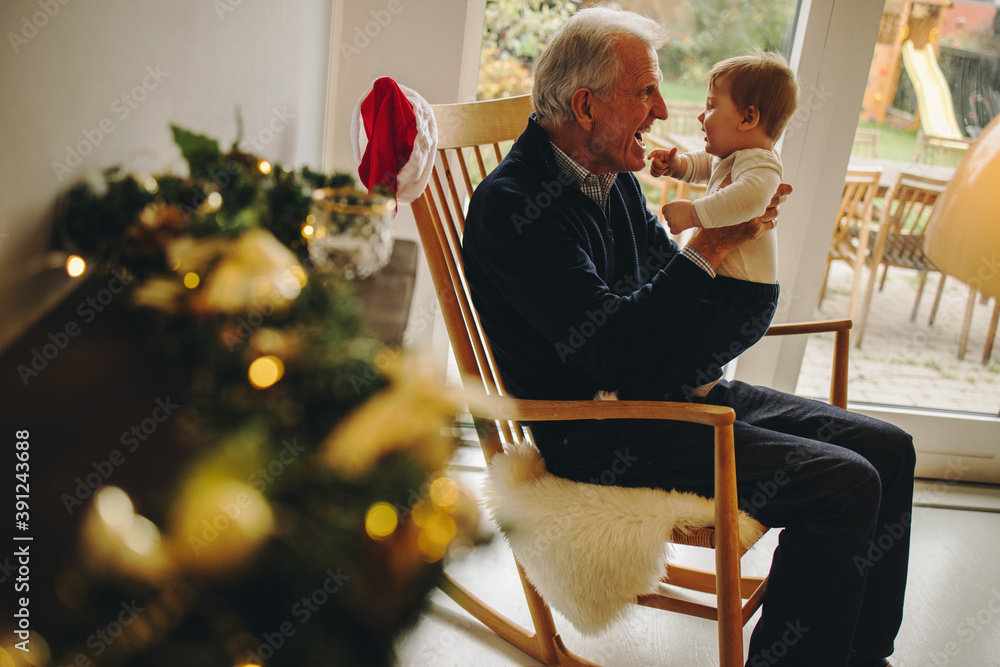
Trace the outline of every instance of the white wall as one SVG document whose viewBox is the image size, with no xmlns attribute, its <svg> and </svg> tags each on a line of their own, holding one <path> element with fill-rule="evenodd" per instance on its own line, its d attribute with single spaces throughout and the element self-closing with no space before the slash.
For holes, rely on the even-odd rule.
<svg viewBox="0 0 1000 667">
<path fill-rule="evenodd" d="M 329 92 L 324 168 L 349 170 L 356 174 L 349 128 L 354 109 L 360 96 L 366 93 L 376 78 L 386 75 L 417 92 L 432 104 L 473 101 L 475 97 L 486 0 L 335 0 L 334 5 Z M 420 253 L 416 286 L 411 306 L 408 334 L 404 342 L 411 346 L 432 346 L 436 357 L 443 367 L 447 350 L 446 335 L 429 275 Z M 418 236 L 409 206 L 400 207 L 394 223 L 397 237 L 417 240 Z"/>
<path fill-rule="evenodd" d="M 283 0 L 279 2 L 251 2 L 247 0 L 176 0 L 156 3 L 121 0 L 5 0 L 0 7 L 0 79 L 5 87 L 0 103 L 0 323 L 0 339 L 26 317 L 18 305 L 40 303 L 45 295 L 30 292 L 52 288 L 53 280 L 21 280 L 11 289 L 12 273 L 24 274 L 27 259 L 49 248 L 50 210 L 58 192 L 75 180 L 119 162 L 137 170 L 185 169 L 169 133 L 170 122 L 216 137 L 226 146 L 236 137 L 234 109 L 240 107 L 245 125 L 244 146 L 276 162 L 321 167 L 331 13 L 331 0 Z M 76 162 L 70 152 L 89 153 Z M 68 173 L 52 163 L 67 165 Z"/>
<path fill-rule="evenodd" d="M 0 78 L 5 88 L 0 100 L 0 335 L 0 346 L 68 281 L 55 270 L 27 276 L 29 261 L 49 248 L 51 210 L 57 194 L 76 179 L 97 174 L 108 165 L 123 164 L 133 170 L 185 169 L 168 127 L 172 122 L 214 137 L 227 146 L 236 136 L 234 109 L 240 107 L 245 124 L 244 147 L 286 165 L 355 171 L 348 134 L 351 113 L 359 95 L 379 76 L 387 75 L 423 94 L 432 104 L 474 99 L 485 0 L 176 0 L 156 3 L 119 0 L 5 0 L 0 6 Z M 416 237 L 407 206 L 402 208 L 396 222 L 401 237 Z M 434 297 L 421 282 L 415 308 Z"/>
</svg>

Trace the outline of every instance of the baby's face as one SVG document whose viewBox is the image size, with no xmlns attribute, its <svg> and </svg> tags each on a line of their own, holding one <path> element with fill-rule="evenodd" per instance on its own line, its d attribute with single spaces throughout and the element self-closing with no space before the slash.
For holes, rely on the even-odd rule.
<svg viewBox="0 0 1000 667">
<path fill-rule="evenodd" d="M 706 136 L 706 152 L 720 158 L 726 158 L 735 151 L 745 148 L 746 134 L 739 131 L 740 124 L 743 119 L 743 115 L 733 102 L 730 96 L 728 84 L 724 81 L 719 81 L 709 87 L 706 99 L 706 108 L 698 117 Z"/>
</svg>

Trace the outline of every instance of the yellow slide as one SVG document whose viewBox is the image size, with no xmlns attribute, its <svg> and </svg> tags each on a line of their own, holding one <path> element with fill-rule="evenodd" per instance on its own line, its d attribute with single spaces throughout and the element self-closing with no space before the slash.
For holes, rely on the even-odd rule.
<svg viewBox="0 0 1000 667">
<path fill-rule="evenodd" d="M 950 89 L 938 64 L 932 44 L 928 43 L 922 49 L 916 49 L 911 39 L 902 44 L 902 54 L 905 69 L 913 84 L 916 93 L 922 130 L 927 134 L 956 139 L 964 137 L 955 117 Z"/>
</svg>

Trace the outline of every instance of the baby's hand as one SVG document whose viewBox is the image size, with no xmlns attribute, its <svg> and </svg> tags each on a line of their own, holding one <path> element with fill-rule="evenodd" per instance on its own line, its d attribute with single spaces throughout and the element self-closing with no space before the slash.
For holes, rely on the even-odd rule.
<svg viewBox="0 0 1000 667">
<path fill-rule="evenodd" d="M 650 173 L 655 177 L 666 176 L 677 177 L 681 177 L 686 169 L 684 161 L 677 158 L 677 148 L 675 147 L 668 150 L 655 150 L 650 153 L 651 162 L 650 167 Z"/>
<path fill-rule="evenodd" d="M 670 233 L 676 235 L 687 229 L 694 227 L 700 227 L 700 222 L 691 201 L 685 200 L 676 200 L 663 206 L 662 211 L 666 222 L 667 222 Z"/>
</svg>

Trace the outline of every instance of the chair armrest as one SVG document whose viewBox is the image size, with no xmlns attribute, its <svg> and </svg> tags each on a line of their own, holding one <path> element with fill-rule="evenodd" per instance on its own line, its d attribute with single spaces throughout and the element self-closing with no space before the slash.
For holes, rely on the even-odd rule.
<svg viewBox="0 0 1000 667">
<path fill-rule="evenodd" d="M 723 426 L 735 423 L 735 412 L 729 407 L 694 403 L 655 401 L 607 401 L 591 400 L 573 401 L 517 399 L 507 398 L 501 410 L 504 415 L 488 415 L 494 418 L 522 421 L 566 421 L 570 420 L 639 419 L 670 420 L 697 423 L 712 426 Z"/>
<path fill-rule="evenodd" d="M 774 325 L 770 326 L 765 335 L 772 336 L 808 334 L 828 332 L 849 331 L 853 325 L 853 321 L 850 319 L 842 320 L 828 320 L 783 324 Z"/>
<path fill-rule="evenodd" d="M 830 404 L 846 410 L 847 402 L 847 389 L 850 331 L 854 322 L 850 319 L 844 319 L 773 325 L 766 331 L 765 336 L 776 336 L 832 332 L 836 333 L 833 357 L 833 366 L 831 379 Z"/>
</svg>

